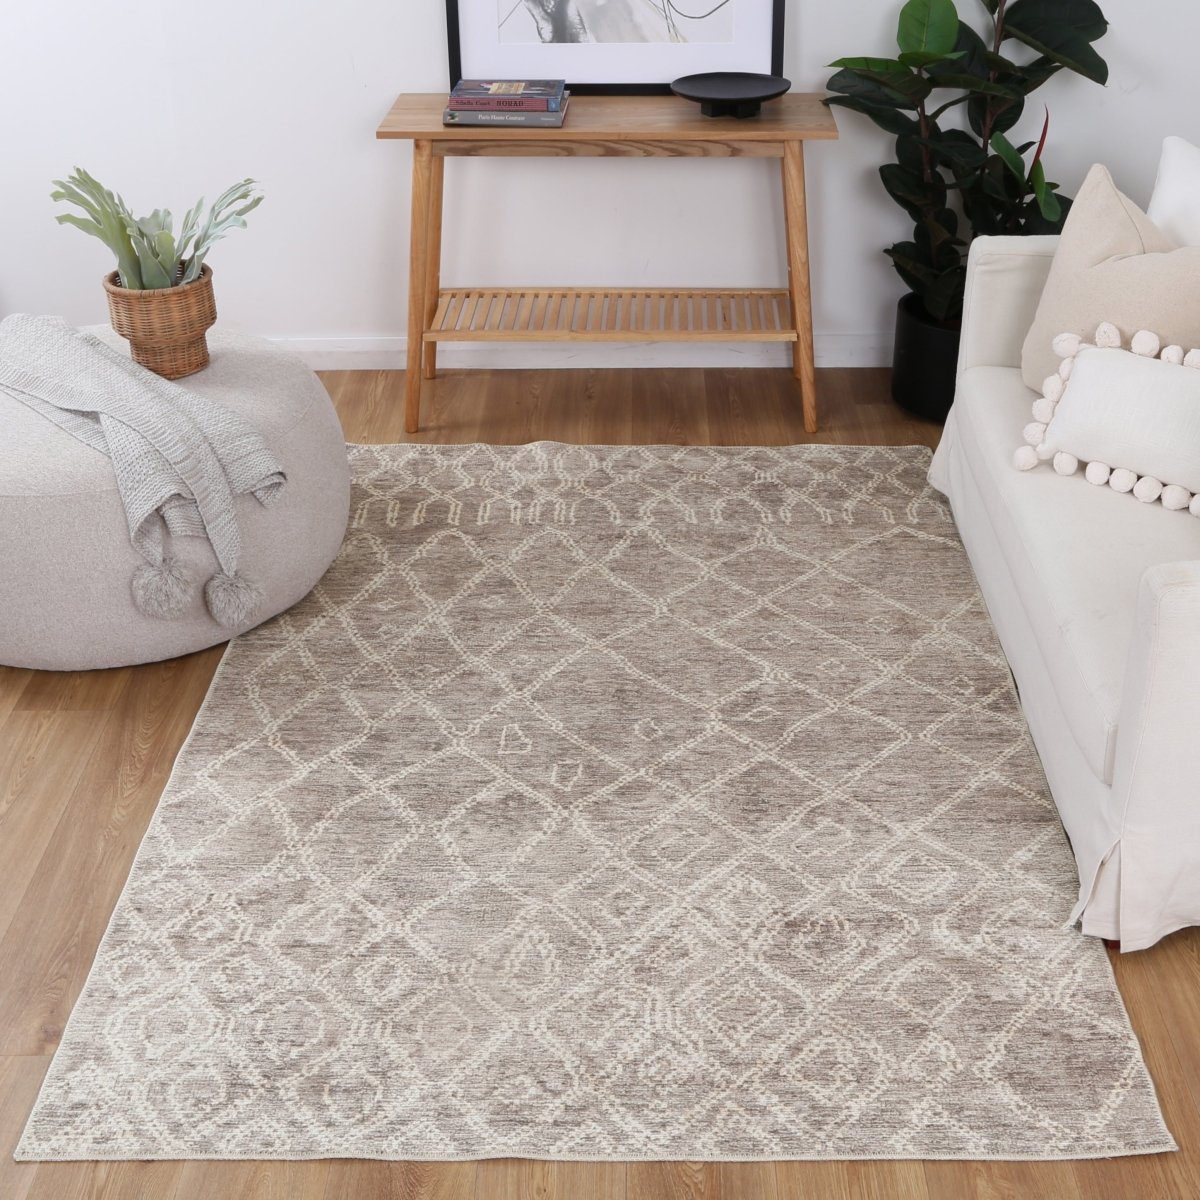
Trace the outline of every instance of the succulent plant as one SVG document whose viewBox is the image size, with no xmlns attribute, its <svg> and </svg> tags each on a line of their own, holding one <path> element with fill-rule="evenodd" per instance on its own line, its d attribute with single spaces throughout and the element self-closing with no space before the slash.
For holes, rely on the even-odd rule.
<svg viewBox="0 0 1200 1200">
<path fill-rule="evenodd" d="M 147 216 L 136 219 L 122 197 L 106 188 L 78 166 L 66 180 L 56 180 L 51 199 L 75 205 L 86 215 L 63 213 L 56 217 L 58 223 L 71 225 L 101 240 L 116 256 L 120 286 L 140 290 L 182 286 L 199 278 L 205 258 L 212 245 L 232 229 L 246 227 L 245 216 L 260 204 L 263 198 L 254 180 L 248 178 L 234 184 L 215 200 L 202 224 L 203 197 L 185 214 L 177 237 L 174 231 L 174 221 L 170 210 L 156 208 Z"/>
</svg>

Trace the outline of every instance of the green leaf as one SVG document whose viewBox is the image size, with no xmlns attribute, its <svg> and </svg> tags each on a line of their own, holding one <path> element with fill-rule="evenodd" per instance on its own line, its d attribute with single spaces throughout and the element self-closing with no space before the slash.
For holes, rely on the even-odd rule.
<svg viewBox="0 0 1200 1200">
<path fill-rule="evenodd" d="M 900 12 L 897 34 L 897 43 L 902 53 L 917 53 L 924 52 L 941 55 L 947 54 L 954 50 L 958 32 L 959 18 L 952 0 L 908 0 Z"/>
<path fill-rule="evenodd" d="M 862 79 L 875 84 L 897 99 L 907 101 L 909 106 L 916 106 L 931 93 L 933 85 L 927 77 L 906 70 L 902 73 L 883 73 L 863 70 L 858 73 Z"/>
<path fill-rule="evenodd" d="M 871 72 L 877 74 L 887 74 L 892 73 L 907 74 L 906 65 L 901 59 L 891 59 L 872 57 L 845 57 L 828 64 L 829 67 L 858 72 Z"/>
<path fill-rule="evenodd" d="M 930 314 L 939 320 L 948 323 L 961 319 L 966 276 L 966 266 L 958 266 L 939 275 L 931 287 L 922 295 L 922 299 Z"/>
<path fill-rule="evenodd" d="M 1011 142 L 1001 133 L 995 133 L 991 140 L 991 147 L 1004 163 L 1017 180 L 1023 185 L 1026 183 L 1026 171 L 1023 159 Z"/>
<path fill-rule="evenodd" d="M 1042 55 L 1028 63 L 1016 68 L 1027 94 L 1035 90 L 1063 69 L 1062 64 Z"/>
<path fill-rule="evenodd" d="M 932 184 L 927 183 L 921 175 L 896 163 L 888 163 L 879 168 L 879 174 L 885 188 L 894 201 L 902 207 L 914 221 L 923 221 L 929 212 L 944 207 L 945 197 L 945 182 L 936 172 Z"/>
<path fill-rule="evenodd" d="M 188 257 L 190 244 L 197 230 L 199 221 L 203 206 L 203 197 L 201 197 L 193 207 L 184 216 L 180 231 L 176 252 L 180 261 Z"/>
<path fill-rule="evenodd" d="M 1059 216 L 1053 221 L 1046 220 L 1036 208 L 1026 210 L 1022 232 L 1033 235 L 1042 234 L 1053 234 L 1060 233 L 1070 210 L 1072 202 L 1070 198 L 1059 195 L 1056 191 L 1055 199 L 1059 207 Z"/>
<path fill-rule="evenodd" d="M 921 258 L 921 251 L 915 242 L 899 242 L 883 251 L 892 261 L 897 272 L 906 285 L 916 294 L 921 295 L 937 280 L 936 270 Z"/>
<path fill-rule="evenodd" d="M 73 214 L 60 214 L 55 217 L 57 223 L 72 226 L 107 243 L 105 233 L 97 222 L 80 217 Z"/>
<path fill-rule="evenodd" d="M 993 96 L 1009 99 L 1019 98 L 1021 93 L 1015 89 L 998 83 L 994 83 L 969 75 L 962 75 L 951 73 L 941 73 L 933 77 L 934 86 L 960 88 L 976 94 Z"/>
<path fill-rule="evenodd" d="M 1015 193 L 1023 190 L 1024 179 L 1020 188 L 1014 187 L 1014 178 L 1010 169 L 999 156 L 987 160 L 979 176 L 979 184 L 984 196 L 996 202 L 1003 208 L 1010 207 L 1018 198 Z"/>
<path fill-rule="evenodd" d="M 141 286 L 140 264 L 129 235 L 127 225 L 132 219 L 121 197 L 104 188 L 96 179 L 77 166 L 71 176 L 65 181 L 55 181 L 58 190 L 52 194 L 52 199 L 74 204 L 86 213 L 91 221 L 59 220 L 60 224 L 71 224 L 102 240 L 117 258 L 117 268 L 122 286 L 137 288 Z"/>
<path fill-rule="evenodd" d="M 960 21 L 956 36 L 953 56 L 947 56 L 948 69 L 982 78 L 988 78 L 989 69 L 986 59 L 988 50 L 977 32 L 964 22 Z M 938 74 L 942 67 L 935 65 L 930 68 L 931 74 Z"/>
<path fill-rule="evenodd" d="M 968 103 L 967 110 L 969 123 L 972 130 L 982 138 L 984 120 L 990 105 L 993 131 L 1007 132 L 1019 121 L 1024 109 L 1024 98 L 1010 100 L 973 96 Z"/>
<path fill-rule="evenodd" d="M 148 289 L 166 288 L 173 286 L 174 280 L 168 271 L 154 256 L 152 246 L 143 239 L 139 239 L 134 243 L 141 270 L 142 287 Z"/>
<path fill-rule="evenodd" d="M 828 105 L 846 108 L 866 116 L 882 129 L 896 136 L 911 136 L 917 131 L 918 126 L 915 120 L 896 108 L 872 103 L 859 97 L 849 96 L 830 96 L 823 101 Z"/>
<path fill-rule="evenodd" d="M 951 129 L 940 133 L 928 141 L 936 161 L 958 173 L 968 173 L 977 170 L 982 164 L 986 156 L 982 147 L 976 139 L 963 130 Z"/>
<path fill-rule="evenodd" d="M 924 69 L 943 64 L 953 63 L 965 57 L 965 52 L 957 51 L 947 54 L 943 54 L 925 51 L 901 52 L 898 60 L 901 65 L 915 69 Z"/>
<path fill-rule="evenodd" d="M 1108 76 L 1107 64 L 1091 45 L 1107 31 L 1107 22 L 1094 0 L 1018 0 L 1006 11 L 1005 37 L 1015 38 L 1050 59 L 1098 83 L 1105 84 Z"/>
<path fill-rule="evenodd" d="M 918 136 L 901 136 L 896 138 L 895 149 L 896 159 L 900 166 L 919 176 L 923 175 L 926 165 L 925 147 L 929 144 Z M 933 160 L 931 154 L 929 160 L 931 165 Z"/>
<path fill-rule="evenodd" d="M 830 91 L 858 98 L 877 106 L 894 107 L 912 109 L 916 106 L 900 93 L 888 90 L 856 71 L 844 70 L 838 72 L 827 81 L 827 87 Z"/>
<path fill-rule="evenodd" d="M 1062 210 L 1054 189 L 1046 180 L 1043 164 L 1039 161 L 1034 164 L 1030 174 L 1030 180 L 1040 213 L 1045 220 L 1052 223 L 1059 221 L 1062 216 Z"/>
</svg>

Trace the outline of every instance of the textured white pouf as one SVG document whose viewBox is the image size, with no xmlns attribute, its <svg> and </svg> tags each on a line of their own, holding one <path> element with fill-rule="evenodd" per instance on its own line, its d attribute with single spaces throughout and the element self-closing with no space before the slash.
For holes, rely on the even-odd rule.
<svg viewBox="0 0 1200 1200">
<path fill-rule="evenodd" d="M 274 505 L 265 508 L 251 495 L 235 499 L 243 542 L 239 570 L 258 587 L 264 601 L 253 618 L 235 630 L 217 625 L 206 609 L 199 588 L 185 614 L 168 620 L 144 616 L 133 604 L 130 580 L 143 559 L 131 548 L 125 514 L 109 460 L 12 397 L 0 392 L 0 664 L 51 669 L 89 669 L 165 659 L 222 642 L 295 604 L 320 578 L 341 546 L 349 510 L 349 470 L 342 431 L 324 386 L 298 358 L 258 338 L 212 331 L 208 337 L 213 360 L 205 370 L 178 382 L 243 415 L 263 436 L 289 476 L 287 486 Z M 188 537 L 171 539 L 171 552 L 201 582 L 217 569 L 208 541 Z M 126 346 L 110 329 L 92 330 L 113 345 Z"/>
</svg>

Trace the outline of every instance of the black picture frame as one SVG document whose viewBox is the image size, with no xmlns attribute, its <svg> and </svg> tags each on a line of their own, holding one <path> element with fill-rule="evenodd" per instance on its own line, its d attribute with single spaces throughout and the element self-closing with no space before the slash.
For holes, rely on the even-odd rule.
<svg viewBox="0 0 1200 1200">
<path fill-rule="evenodd" d="M 670 95 L 670 80 L 688 72 L 666 69 L 671 77 L 657 81 L 621 81 L 601 82 L 572 80 L 568 72 L 554 70 L 552 64 L 532 74 L 526 70 L 507 71 L 500 69 L 471 72 L 470 78 L 566 78 L 568 87 L 575 95 Z M 779 76 L 783 74 L 783 48 L 786 0 L 737 0 L 745 4 L 759 4 L 770 9 L 769 20 L 770 37 L 769 62 L 760 68 L 761 73 Z M 446 0 L 448 67 L 449 84 L 451 88 L 464 76 L 461 7 L 464 0 Z"/>
</svg>

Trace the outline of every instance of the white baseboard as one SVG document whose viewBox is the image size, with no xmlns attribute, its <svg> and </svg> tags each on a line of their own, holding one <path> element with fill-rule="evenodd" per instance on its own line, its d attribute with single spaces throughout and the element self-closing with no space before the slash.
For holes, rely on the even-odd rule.
<svg viewBox="0 0 1200 1200">
<path fill-rule="evenodd" d="M 507 369 L 529 368 L 708 367 L 743 367 L 786 366 L 790 360 L 787 346 L 776 344 L 733 343 L 700 345 L 667 342 L 659 343 L 545 343 L 446 345 L 439 349 L 439 364 L 448 367 Z M 274 343 L 299 355 L 313 370 L 401 370 L 406 366 L 407 338 L 382 336 L 342 338 L 273 338 Z M 815 353 L 817 367 L 877 367 L 891 364 L 891 334 L 816 334 Z"/>
</svg>

